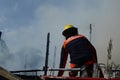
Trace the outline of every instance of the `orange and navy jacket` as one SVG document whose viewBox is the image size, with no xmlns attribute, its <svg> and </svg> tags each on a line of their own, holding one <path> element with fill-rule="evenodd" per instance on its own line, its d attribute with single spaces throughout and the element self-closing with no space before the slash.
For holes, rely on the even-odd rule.
<svg viewBox="0 0 120 80">
<path fill-rule="evenodd" d="M 61 68 L 65 68 L 66 62 L 67 62 L 68 52 L 70 55 L 70 63 L 72 63 L 78 65 L 80 67 L 83 65 L 89 65 L 95 63 L 97 63 L 97 58 L 96 51 L 92 44 L 89 42 L 87 38 L 82 35 L 77 35 L 69 37 L 67 40 L 65 40 L 61 50 L 61 54 L 60 63 L 59 67 Z M 59 72 L 58 74 L 59 76 L 63 74 L 64 71 L 60 72 L 62 73 Z"/>
</svg>

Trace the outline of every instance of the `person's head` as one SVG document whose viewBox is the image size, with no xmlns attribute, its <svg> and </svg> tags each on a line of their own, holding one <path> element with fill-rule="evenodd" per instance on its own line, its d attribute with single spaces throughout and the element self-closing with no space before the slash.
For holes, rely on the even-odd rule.
<svg viewBox="0 0 120 80">
<path fill-rule="evenodd" d="M 78 35 L 78 29 L 72 25 L 71 24 L 67 24 L 64 28 L 63 32 L 62 33 L 64 37 L 65 35 L 66 39 L 72 36 L 77 35 Z"/>
</svg>

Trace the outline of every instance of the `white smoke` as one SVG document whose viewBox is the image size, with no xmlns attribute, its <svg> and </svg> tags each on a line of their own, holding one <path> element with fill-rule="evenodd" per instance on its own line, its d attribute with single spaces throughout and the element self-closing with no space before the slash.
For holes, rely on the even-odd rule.
<svg viewBox="0 0 120 80">
<path fill-rule="evenodd" d="M 35 69 L 42 69 L 44 64 L 44 60 L 43 56 L 39 55 L 41 54 L 41 51 L 37 49 L 33 48 L 24 48 L 19 51 L 15 53 L 10 53 L 8 48 L 4 40 L 0 40 L 0 57 L 1 55 L 0 62 L 0 66 L 1 66 L 7 69 L 8 70 L 20 70 Z"/>
<path fill-rule="evenodd" d="M 0 60 L 0 64 L 2 64 L 2 66 L 6 66 L 7 60 L 8 62 L 11 58 L 8 48 L 4 40 L 0 40 L 0 56 L 1 56 Z"/>
</svg>

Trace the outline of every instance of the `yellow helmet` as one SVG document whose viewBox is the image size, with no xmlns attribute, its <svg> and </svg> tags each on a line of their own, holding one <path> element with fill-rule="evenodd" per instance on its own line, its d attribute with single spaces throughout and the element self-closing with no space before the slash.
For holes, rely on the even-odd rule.
<svg viewBox="0 0 120 80">
<path fill-rule="evenodd" d="M 70 28 L 73 28 L 73 25 L 69 24 L 68 24 L 64 27 L 64 31 Z"/>
</svg>

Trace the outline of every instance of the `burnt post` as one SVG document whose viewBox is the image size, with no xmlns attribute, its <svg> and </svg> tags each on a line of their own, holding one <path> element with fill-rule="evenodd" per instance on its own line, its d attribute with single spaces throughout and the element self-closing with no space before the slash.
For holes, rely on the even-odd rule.
<svg viewBox="0 0 120 80">
<path fill-rule="evenodd" d="M 49 46 L 50 38 L 50 33 L 48 33 L 47 36 L 47 40 L 46 51 L 46 55 L 45 62 L 44 71 L 44 75 L 47 75 L 48 63 L 49 50 Z"/>
<path fill-rule="evenodd" d="M 2 32 L 0 30 L 0 41 L 1 39 Z"/>
<path fill-rule="evenodd" d="M 92 24 L 90 24 L 90 41 L 91 43 L 91 39 L 92 29 Z"/>
</svg>

